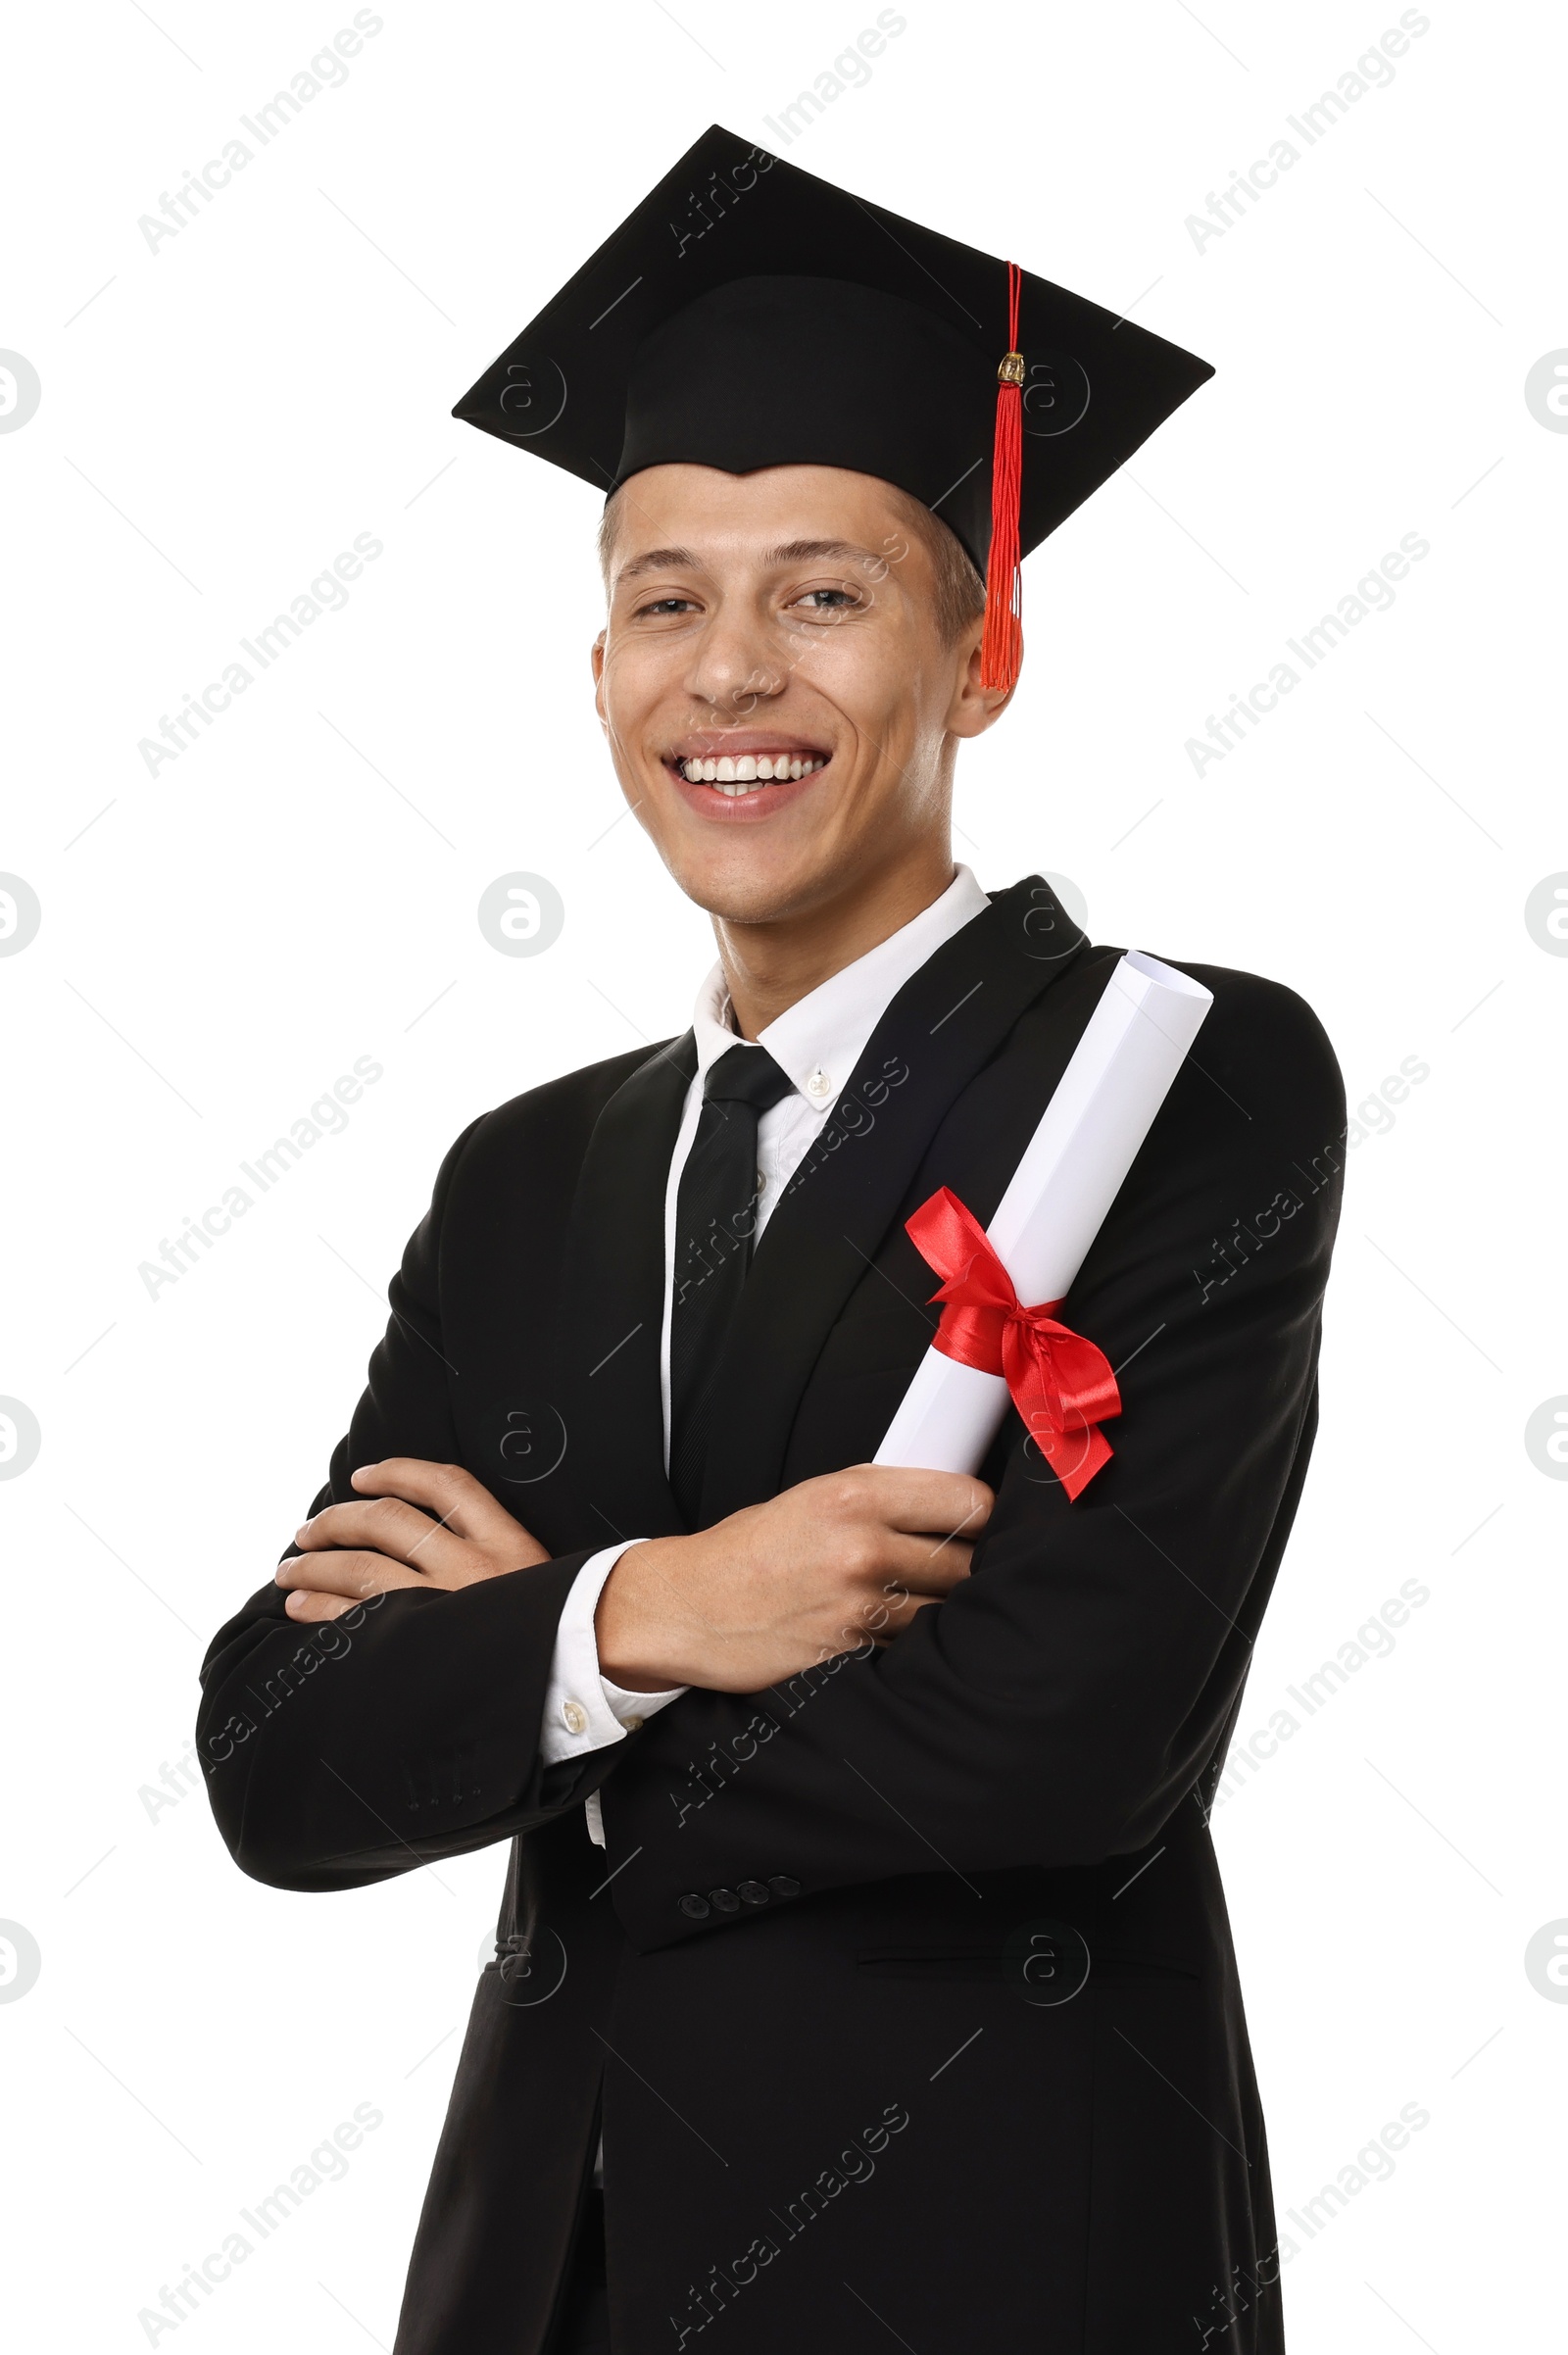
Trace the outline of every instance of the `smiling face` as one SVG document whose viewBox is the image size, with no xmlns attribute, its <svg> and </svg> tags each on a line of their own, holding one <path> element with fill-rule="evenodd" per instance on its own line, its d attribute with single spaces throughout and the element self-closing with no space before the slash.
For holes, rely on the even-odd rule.
<svg viewBox="0 0 1568 2355">
<path fill-rule="evenodd" d="M 952 879 L 949 815 L 956 743 L 988 727 L 1007 698 L 978 685 L 979 612 L 965 619 L 962 555 L 903 493 L 873 476 L 808 465 L 736 475 L 697 465 L 656 466 L 635 474 L 617 497 L 607 560 L 609 620 L 593 652 L 598 706 L 622 790 L 682 890 L 725 925 L 773 925 L 870 896 L 916 912 Z"/>
</svg>

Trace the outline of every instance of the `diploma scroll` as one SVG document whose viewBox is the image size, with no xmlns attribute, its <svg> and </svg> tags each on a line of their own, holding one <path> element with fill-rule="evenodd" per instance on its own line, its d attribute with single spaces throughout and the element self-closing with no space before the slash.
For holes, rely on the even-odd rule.
<svg viewBox="0 0 1568 2355">
<path fill-rule="evenodd" d="M 1058 1301 L 1067 1296 L 1213 1000 L 1208 989 L 1145 952 L 1126 953 L 1110 977 L 986 1232 L 1023 1303 Z M 1004 1378 L 957 1362 L 934 1347 L 927 1350 L 875 1456 L 879 1464 L 977 1473 L 1009 1406 Z"/>
</svg>

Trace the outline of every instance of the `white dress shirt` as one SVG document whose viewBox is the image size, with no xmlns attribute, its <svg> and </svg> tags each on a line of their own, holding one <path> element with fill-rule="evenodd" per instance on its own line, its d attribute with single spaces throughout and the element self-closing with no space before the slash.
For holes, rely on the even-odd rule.
<svg viewBox="0 0 1568 2355">
<path fill-rule="evenodd" d="M 760 1189 L 756 1232 L 759 1238 L 796 1169 L 819 1135 L 890 1001 L 938 949 L 990 904 L 971 871 L 960 864 L 949 889 L 910 922 L 803 998 L 760 1032 L 758 1039 L 793 1083 L 792 1092 L 759 1117 Z M 561 1616 L 541 1730 L 541 1755 L 548 1765 L 578 1757 L 622 1740 L 686 1689 L 637 1693 L 614 1685 L 600 1670 L 594 1629 L 596 1605 L 610 1574 L 634 1538 L 596 1552 L 576 1575 Z M 665 1196 L 665 1276 L 661 1348 L 661 1376 L 666 1471 L 670 1429 L 670 1328 L 679 1180 L 696 1133 L 707 1071 L 737 1042 L 722 968 L 715 964 L 699 993 L 693 1018 L 698 1060 L 671 1156 Z M 585 1801 L 589 1833 L 601 1847 L 605 1842 L 598 1792 Z"/>
</svg>

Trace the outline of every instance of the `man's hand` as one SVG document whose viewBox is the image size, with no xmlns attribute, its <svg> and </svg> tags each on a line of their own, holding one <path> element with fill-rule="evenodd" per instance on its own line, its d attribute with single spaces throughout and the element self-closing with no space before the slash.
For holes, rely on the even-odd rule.
<svg viewBox="0 0 1568 2355">
<path fill-rule="evenodd" d="M 370 1595 L 408 1587 L 452 1591 L 549 1559 L 548 1551 L 472 1476 L 457 1466 L 395 1457 L 355 1471 L 351 1481 L 366 1500 L 327 1507 L 295 1533 L 302 1554 L 278 1565 L 276 1583 L 289 1591 L 286 1608 L 291 1618 L 308 1624 L 334 1619 Z"/>
<path fill-rule="evenodd" d="M 602 1591 L 595 1619 L 600 1664 L 606 1676 L 628 1690 L 657 1693 L 677 1684 L 752 1693 L 819 1660 L 873 1643 L 884 1644 L 968 1575 L 972 1546 L 992 1512 L 992 1491 L 968 1476 L 866 1465 L 801 1483 L 768 1502 L 741 1510 L 701 1533 L 639 1543 L 623 1553 Z"/>
</svg>

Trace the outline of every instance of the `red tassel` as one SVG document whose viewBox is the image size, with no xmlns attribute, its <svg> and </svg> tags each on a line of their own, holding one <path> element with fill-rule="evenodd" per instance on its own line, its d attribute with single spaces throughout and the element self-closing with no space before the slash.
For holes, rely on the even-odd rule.
<svg viewBox="0 0 1568 2355">
<path fill-rule="evenodd" d="M 995 429 L 992 504 L 992 531 L 986 584 L 987 596 L 982 653 L 981 684 L 987 688 L 1010 689 L 1017 681 L 1021 664 L 1021 620 L 1020 506 L 1021 490 L 1021 395 L 1025 365 L 1017 345 L 1021 270 L 1008 262 L 1008 351 L 1000 366 Z"/>
</svg>

